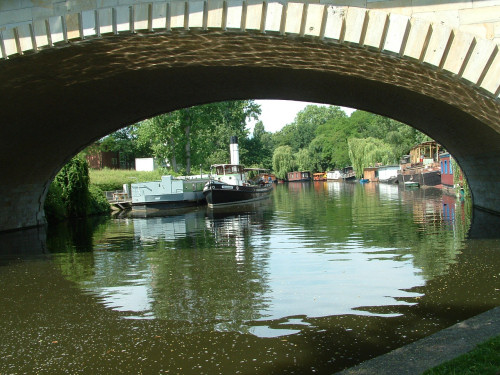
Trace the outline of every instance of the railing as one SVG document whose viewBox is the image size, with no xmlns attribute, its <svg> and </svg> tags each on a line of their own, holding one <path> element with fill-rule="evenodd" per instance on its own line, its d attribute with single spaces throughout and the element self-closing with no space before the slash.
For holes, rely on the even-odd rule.
<svg viewBox="0 0 500 375">
<path fill-rule="evenodd" d="M 104 192 L 107 200 L 110 202 L 123 202 L 129 200 L 129 195 L 122 190 L 116 190 L 114 191 L 106 191 Z"/>
</svg>

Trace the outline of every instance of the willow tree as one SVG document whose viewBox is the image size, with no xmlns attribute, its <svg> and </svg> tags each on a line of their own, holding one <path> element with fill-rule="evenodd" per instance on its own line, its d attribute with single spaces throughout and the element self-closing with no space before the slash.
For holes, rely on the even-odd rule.
<svg viewBox="0 0 500 375">
<path fill-rule="evenodd" d="M 273 154 L 272 165 L 273 163 L 273 169 L 275 174 L 278 179 L 285 179 L 288 172 L 293 171 L 295 166 L 295 162 L 291 146 L 281 146 L 276 148 Z"/>
<path fill-rule="evenodd" d="M 366 138 L 352 138 L 348 140 L 349 157 L 356 174 L 357 179 L 363 177 L 363 172 L 366 167 L 374 166 L 378 163 L 387 164 L 396 162 L 392 147 L 383 141 L 372 137 Z"/>
</svg>

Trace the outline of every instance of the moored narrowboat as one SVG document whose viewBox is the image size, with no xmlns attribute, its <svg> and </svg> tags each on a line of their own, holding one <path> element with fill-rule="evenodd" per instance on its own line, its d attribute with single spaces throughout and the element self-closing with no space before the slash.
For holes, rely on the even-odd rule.
<svg viewBox="0 0 500 375">
<path fill-rule="evenodd" d="M 308 171 L 295 171 L 293 172 L 288 172 L 287 176 L 287 180 L 290 182 L 294 182 L 311 181 L 311 173 Z"/>
</svg>

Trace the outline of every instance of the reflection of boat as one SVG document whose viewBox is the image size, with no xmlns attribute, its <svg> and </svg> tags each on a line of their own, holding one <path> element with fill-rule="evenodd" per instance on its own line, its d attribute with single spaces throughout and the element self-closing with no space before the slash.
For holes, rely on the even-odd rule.
<svg viewBox="0 0 500 375">
<path fill-rule="evenodd" d="M 255 172 L 264 171 L 263 169 L 257 169 L 253 168 L 245 169 L 239 162 L 239 156 L 237 138 L 233 136 L 231 139 L 231 164 L 219 164 L 211 166 L 215 169 L 215 175 L 211 175 L 210 181 L 206 183 L 203 189 L 203 193 L 207 202 L 210 207 L 222 205 L 232 205 L 262 199 L 268 196 L 273 188 L 272 182 L 266 181 L 262 177 L 257 181 L 253 181 L 247 178 L 247 172 L 251 171 Z"/>
<path fill-rule="evenodd" d="M 132 198 L 132 209 L 145 209 L 149 210 L 154 209 L 176 208 L 181 207 L 193 206 L 205 203 L 203 192 L 203 187 L 209 179 L 196 176 L 192 177 L 176 178 L 169 175 L 162 177 L 160 181 L 155 181 L 131 184 Z"/>
<path fill-rule="evenodd" d="M 414 181 L 405 181 L 404 184 L 405 187 L 408 188 L 418 188 L 420 186 L 418 182 Z"/>
</svg>

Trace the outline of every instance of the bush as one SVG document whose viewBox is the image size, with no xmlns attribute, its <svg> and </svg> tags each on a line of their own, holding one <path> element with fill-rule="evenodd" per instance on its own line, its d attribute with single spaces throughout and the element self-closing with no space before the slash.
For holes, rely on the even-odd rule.
<svg viewBox="0 0 500 375">
<path fill-rule="evenodd" d="M 105 213 L 109 213 L 111 208 L 102 190 L 96 186 L 90 184 L 89 189 L 89 204 L 87 210 L 87 215 L 93 215 Z"/>
<path fill-rule="evenodd" d="M 49 188 L 45 201 L 44 208 L 45 214 L 48 222 L 54 222 L 63 220 L 66 216 L 66 208 L 62 198 L 62 188 L 57 184 L 52 183 Z"/>
<path fill-rule="evenodd" d="M 89 174 L 87 162 L 83 158 L 75 157 L 63 167 L 54 179 L 49 189 L 44 206 L 46 217 L 49 222 L 60 221 L 67 218 L 80 217 L 102 213 L 108 213 L 110 210 L 110 206 L 101 190 L 98 188 L 89 185 Z"/>
</svg>

